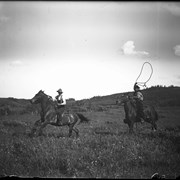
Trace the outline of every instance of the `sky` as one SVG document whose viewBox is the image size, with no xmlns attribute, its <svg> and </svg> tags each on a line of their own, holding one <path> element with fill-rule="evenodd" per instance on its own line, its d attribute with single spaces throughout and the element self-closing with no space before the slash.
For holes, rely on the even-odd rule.
<svg viewBox="0 0 180 180">
<path fill-rule="evenodd" d="M 172 85 L 180 87 L 180 3 L 171 1 L 167 2 L 148 2 L 100 1 L 98 2 L 90 1 L 10 1 L 0 1 L 0 97 L 9 97 L 30 99 L 40 90 L 44 90 L 44 92 L 54 98 L 57 94 L 57 90 L 61 88 L 63 92 L 63 99 L 74 98 L 78 100 L 130 91 L 133 91 L 133 86 L 140 72 L 144 62 L 149 62 L 152 66 L 152 70 L 149 64 L 145 64 L 141 75 L 138 81 L 143 82 L 147 81 L 153 71 L 152 78 L 146 83 L 147 87 L 158 85 L 168 86 Z"/>
</svg>

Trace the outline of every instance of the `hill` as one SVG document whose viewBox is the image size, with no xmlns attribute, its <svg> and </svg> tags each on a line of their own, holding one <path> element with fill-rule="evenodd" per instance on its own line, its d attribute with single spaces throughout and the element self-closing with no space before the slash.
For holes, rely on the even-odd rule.
<svg viewBox="0 0 180 180">
<path fill-rule="evenodd" d="M 142 90 L 142 92 L 144 96 L 144 103 L 151 104 L 162 107 L 169 106 L 180 106 L 180 87 L 176 87 L 172 86 L 168 87 L 157 86 L 153 87 Z M 71 106 L 69 107 L 77 111 L 89 111 L 87 110 L 96 111 L 103 111 L 107 109 L 105 108 L 113 108 L 118 97 L 122 95 L 124 93 L 119 93 L 110 95 L 102 96 L 95 96 L 89 99 L 85 99 L 77 101 Z M 37 112 L 37 108 L 39 111 L 39 105 L 32 105 L 28 99 L 18 99 L 14 98 L 10 97 L 12 98 L 0 98 L 0 115 L 14 114 L 35 113 Z M 133 93 L 134 92 L 127 92 L 129 93 Z"/>
<path fill-rule="evenodd" d="M 0 98 L 0 115 L 17 114 L 23 114 L 29 112 L 29 113 L 36 109 L 36 105 L 34 105 L 32 106 L 29 100 L 25 99 L 18 99 L 11 97 L 9 98 Z"/>
<path fill-rule="evenodd" d="M 153 104 L 157 106 L 180 106 L 180 87 L 176 87 L 172 86 L 168 87 L 157 86 L 153 87 L 152 87 L 142 90 L 142 92 L 144 96 L 144 102 L 149 104 Z M 85 104 L 98 105 L 108 106 L 109 105 L 114 105 L 118 97 L 122 95 L 124 93 L 116 93 L 118 94 L 114 94 L 105 96 L 96 96 L 92 98 L 78 101 L 80 105 L 81 104 Z M 123 92 L 126 93 L 134 93 L 132 92 Z"/>
</svg>

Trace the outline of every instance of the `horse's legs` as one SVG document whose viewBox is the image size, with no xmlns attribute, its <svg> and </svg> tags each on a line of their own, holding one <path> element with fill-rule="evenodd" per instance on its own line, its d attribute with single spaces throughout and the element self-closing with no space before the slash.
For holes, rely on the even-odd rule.
<svg viewBox="0 0 180 180">
<path fill-rule="evenodd" d="M 72 134 L 73 126 L 71 125 L 69 125 L 69 138 Z"/>
<path fill-rule="evenodd" d="M 76 137 L 78 137 L 79 130 L 78 132 L 78 130 L 75 126 L 75 125 L 77 122 L 79 118 L 78 117 L 76 114 L 72 114 L 72 116 L 71 114 L 69 118 L 71 119 L 69 122 L 68 127 L 69 125 L 69 138 L 72 134 L 72 130 L 73 131 L 76 133 Z M 71 125 L 71 121 L 72 120 L 73 123 Z"/>
<path fill-rule="evenodd" d="M 41 135 L 42 133 L 42 129 L 46 127 L 48 123 L 47 122 L 43 122 L 40 127 L 38 131 L 38 135 Z"/>
<path fill-rule="evenodd" d="M 74 128 L 75 123 L 71 124 L 69 124 L 69 138 L 72 134 L 72 130 L 73 131 L 76 133 L 76 137 L 79 137 L 79 131 L 75 126 Z"/>
<path fill-rule="evenodd" d="M 72 130 L 76 133 L 76 137 L 79 137 L 79 131 L 75 126 Z"/>
<path fill-rule="evenodd" d="M 138 122 L 136 122 L 136 132 L 138 128 Z"/>
<path fill-rule="evenodd" d="M 157 125 L 155 121 L 154 126 L 155 130 L 157 130 Z"/>
<path fill-rule="evenodd" d="M 152 123 L 152 130 L 156 131 L 157 129 L 157 127 L 156 122 L 152 122 L 151 125 Z"/>
<path fill-rule="evenodd" d="M 35 122 L 31 131 L 30 136 L 35 135 L 33 134 L 37 131 L 37 127 L 40 126 L 41 122 L 41 119 L 40 119 Z"/>
<path fill-rule="evenodd" d="M 129 132 L 130 134 L 133 133 L 133 127 L 134 123 L 132 122 L 131 122 L 127 125 L 129 125 Z"/>
</svg>

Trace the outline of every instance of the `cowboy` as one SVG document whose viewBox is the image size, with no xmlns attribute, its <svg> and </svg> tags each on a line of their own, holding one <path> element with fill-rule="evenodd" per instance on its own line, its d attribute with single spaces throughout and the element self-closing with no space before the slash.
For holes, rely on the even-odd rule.
<svg viewBox="0 0 180 180">
<path fill-rule="evenodd" d="M 61 107 L 61 106 L 64 101 L 63 100 L 62 93 L 63 95 L 62 89 L 59 89 L 57 90 L 58 94 L 55 98 L 57 102 L 57 106 L 60 107 Z"/>
<path fill-rule="evenodd" d="M 137 84 L 137 81 L 134 85 L 134 91 L 133 98 L 135 99 L 137 108 L 137 118 L 140 119 L 141 123 L 143 123 L 145 119 L 145 117 L 143 109 L 144 109 L 143 106 L 143 95 L 140 90 L 140 88 Z"/>
<path fill-rule="evenodd" d="M 64 103 L 62 95 L 63 93 L 62 89 L 59 89 L 57 90 L 58 94 L 55 98 L 57 103 L 57 117 L 58 115 L 57 121 L 57 125 L 62 117 L 62 115 L 65 109 L 65 105 L 62 103 Z"/>
</svg>

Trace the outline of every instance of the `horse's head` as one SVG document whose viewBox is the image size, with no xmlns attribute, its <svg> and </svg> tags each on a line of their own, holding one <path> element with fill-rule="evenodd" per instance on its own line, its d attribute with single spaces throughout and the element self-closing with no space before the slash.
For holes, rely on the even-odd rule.
<svg viewBox="0 0 180 180">
<path fill-rule="evenodd" d="M 118 98 L 116 101 L 116 104 L 121 105 L 127 102 L 133 102 L 134 100 L 131 94 L 129 93 L 125 93 L 123 94 L 119 97 Z"/>
<path fill-rule="evenodd" d="M 30 101 L 31 103 L 36 104 L 41 102 L 42 98 L 45 94 L 44 91 L 40 90 Z"/>
<path fill-rule="evenodd" d="M 129 100 L 129 96 L 127 94 L 123 94 L 119 97 L 118 98 L 116 101 L 116 104 L 121 105 L 128 101 Z"/>
</svg>

